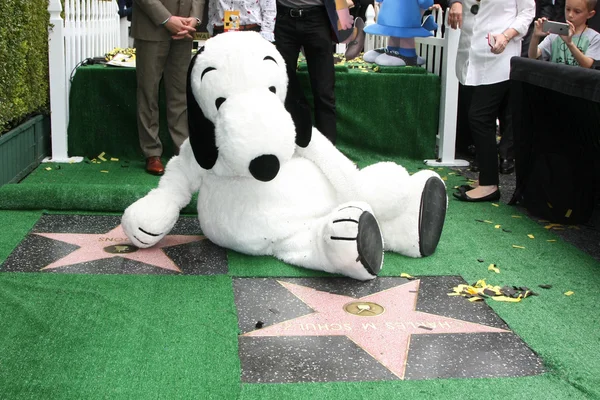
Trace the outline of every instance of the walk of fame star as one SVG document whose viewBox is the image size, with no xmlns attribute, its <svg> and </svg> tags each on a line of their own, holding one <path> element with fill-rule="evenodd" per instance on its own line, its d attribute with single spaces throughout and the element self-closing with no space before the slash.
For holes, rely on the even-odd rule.
<svg viewBox="0 0 600 400">
<path fill-rule="evenodd" d="M 251 337 L 282 336 L 345 336 L 355 343 L 400 379 L 404 378 L 407 355 L 412 335 L 427 334 L 502 332 L 510 332 L 506 330 L 423 312 L 415 311 L 419 284 L 419 279 L 402 285 L 357 299 L 347 296 L 324 292 L 307 287 L 280 281 L 279 283 L 314 310 L 315 312 L 292 320 L 288 320 L 271 326 L 249 332 L 243 335 Z"/>
<path fill-rule="evenodd" d="M 178 272 L 182 272 L 176 264 L 163 252 L 163 248 L 204 240 L 205 236 L 193 235 L 167 235 L 155 246 L 145 249 L 139 249 L 130 244 L 120 225 L 108 232 L 101 234 L 46 233 L 35 233 L 37 235 L 79 246 L 77 250 L 41 269 L 46 270 L 85 262 L 114 257 L 119 257 L 141 262 L 161 268 Z"/>
</svg>

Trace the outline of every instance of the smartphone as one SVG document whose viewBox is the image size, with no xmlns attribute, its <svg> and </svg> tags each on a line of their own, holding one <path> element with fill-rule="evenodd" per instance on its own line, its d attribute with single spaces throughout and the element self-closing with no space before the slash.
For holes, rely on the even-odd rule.
<svg viewBox="0 0 600 400">
<path fill-rule="evenodd" d="M 542 29 L 543 32 L 548 32 L 560 35 L 568 35 L 569 31 L 569 26 L 567 23 L 563 23 L 552 21 L 547 20 L 543 22 Z"/>
<path fill-rule="evenodd" d="M 487 37 L 489 46 L 492 47 L 495 45 L 495 37 L 490 33 L 488 33 Z"/>
</svg>

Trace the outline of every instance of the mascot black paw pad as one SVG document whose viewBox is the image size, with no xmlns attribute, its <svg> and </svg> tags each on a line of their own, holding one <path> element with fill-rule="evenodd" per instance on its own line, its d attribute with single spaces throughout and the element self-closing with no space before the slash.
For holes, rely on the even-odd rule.
<svg viewBox="0 0 600 400">
<path fill-rule="evenodd" d="M 377 276 L 381 269 L 383 258 L 383 241 L 380 229 L 376 219 L 370 212 L 364 211 L 359 219 L 357 242 L 359 256 L 359 260 L 367 271 L 372 275 Z"/>
<path fill-rule="evenodd" d="M 422 256 L 428 256 L 434 253 L 440 238 L 445 219 L 447 200 L 445 185 L 439 178 L 432 177 L 427 180 L 422 192 L 419 222 L 419 248 Z"/>
</svg>

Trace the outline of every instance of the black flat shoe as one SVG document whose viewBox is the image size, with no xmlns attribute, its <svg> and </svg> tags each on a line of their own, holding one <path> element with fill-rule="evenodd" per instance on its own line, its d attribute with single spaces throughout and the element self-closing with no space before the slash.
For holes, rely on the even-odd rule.
<svg viewBox="0 0 600 400">
<path fill-rule="evenodd" d="M 515 163 L 514 160 L 504 159 L 503 158 L 500 162 L 499 171 L 502 174 L 510 174 L 514 171 L 515 167 Z"/>
<path fill-rule="evenodd" d="M 462 184 L 464 185 L 461 185 L 456 189 L 464 192 L 469 191 L 474 189 L 476 188 L 472 186 L 467 184 Z"/>
<path fill-rule="evenodd" d="M 470 202 L 477 202 L 498 201 L 501 197 L 499 189 L 494 192 L 486 196 L 479 198 L 473 198 L 467 195 L 465 191 L 459 190 L 458 192 L 454 193 L 453 194 L 454 197 L 461 201 Z"/>
</svg>

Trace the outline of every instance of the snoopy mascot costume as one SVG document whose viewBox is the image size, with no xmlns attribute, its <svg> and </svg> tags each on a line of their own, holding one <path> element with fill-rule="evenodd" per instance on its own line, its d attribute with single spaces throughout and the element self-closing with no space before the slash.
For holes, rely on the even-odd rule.
<svg viewBox="0 0 600 400">
<path fill-rule="evenodd" d="M 188 71 L 187 98 L 190 137 L 182 145 L 179 155 L 170 159 L 157 187 L 128 207 L 122 218 L 122 227 L 133 244 L 141 249 L 153 246 L 169 233 L 178 219 L 180 210 L 191 202 L 193 194 L 198 193 L 197 211 L 201 230 L 212 242 L 226 248 L 250 255 L 270 255 L 296 266 L 339 274 L 360 280 L 374 279 L 382 269 L 384 250 L 393 251 L 411 257 L 429 256 L 435 251 L 443 228 L 447 204 L 446 185 L 434 171 L 424 170 L 411 175 L 401 166 L 391 162 L 380 162 L 360 170 L 315 128 L 311 126 L 310 117 L 299 119 L 300 113 L 286 111 L 284 104 L 288 82 L 284 60 L 273 45 L 254 31 L 225 33 L 209 39 L 193 58 Z"/>
</svg>

